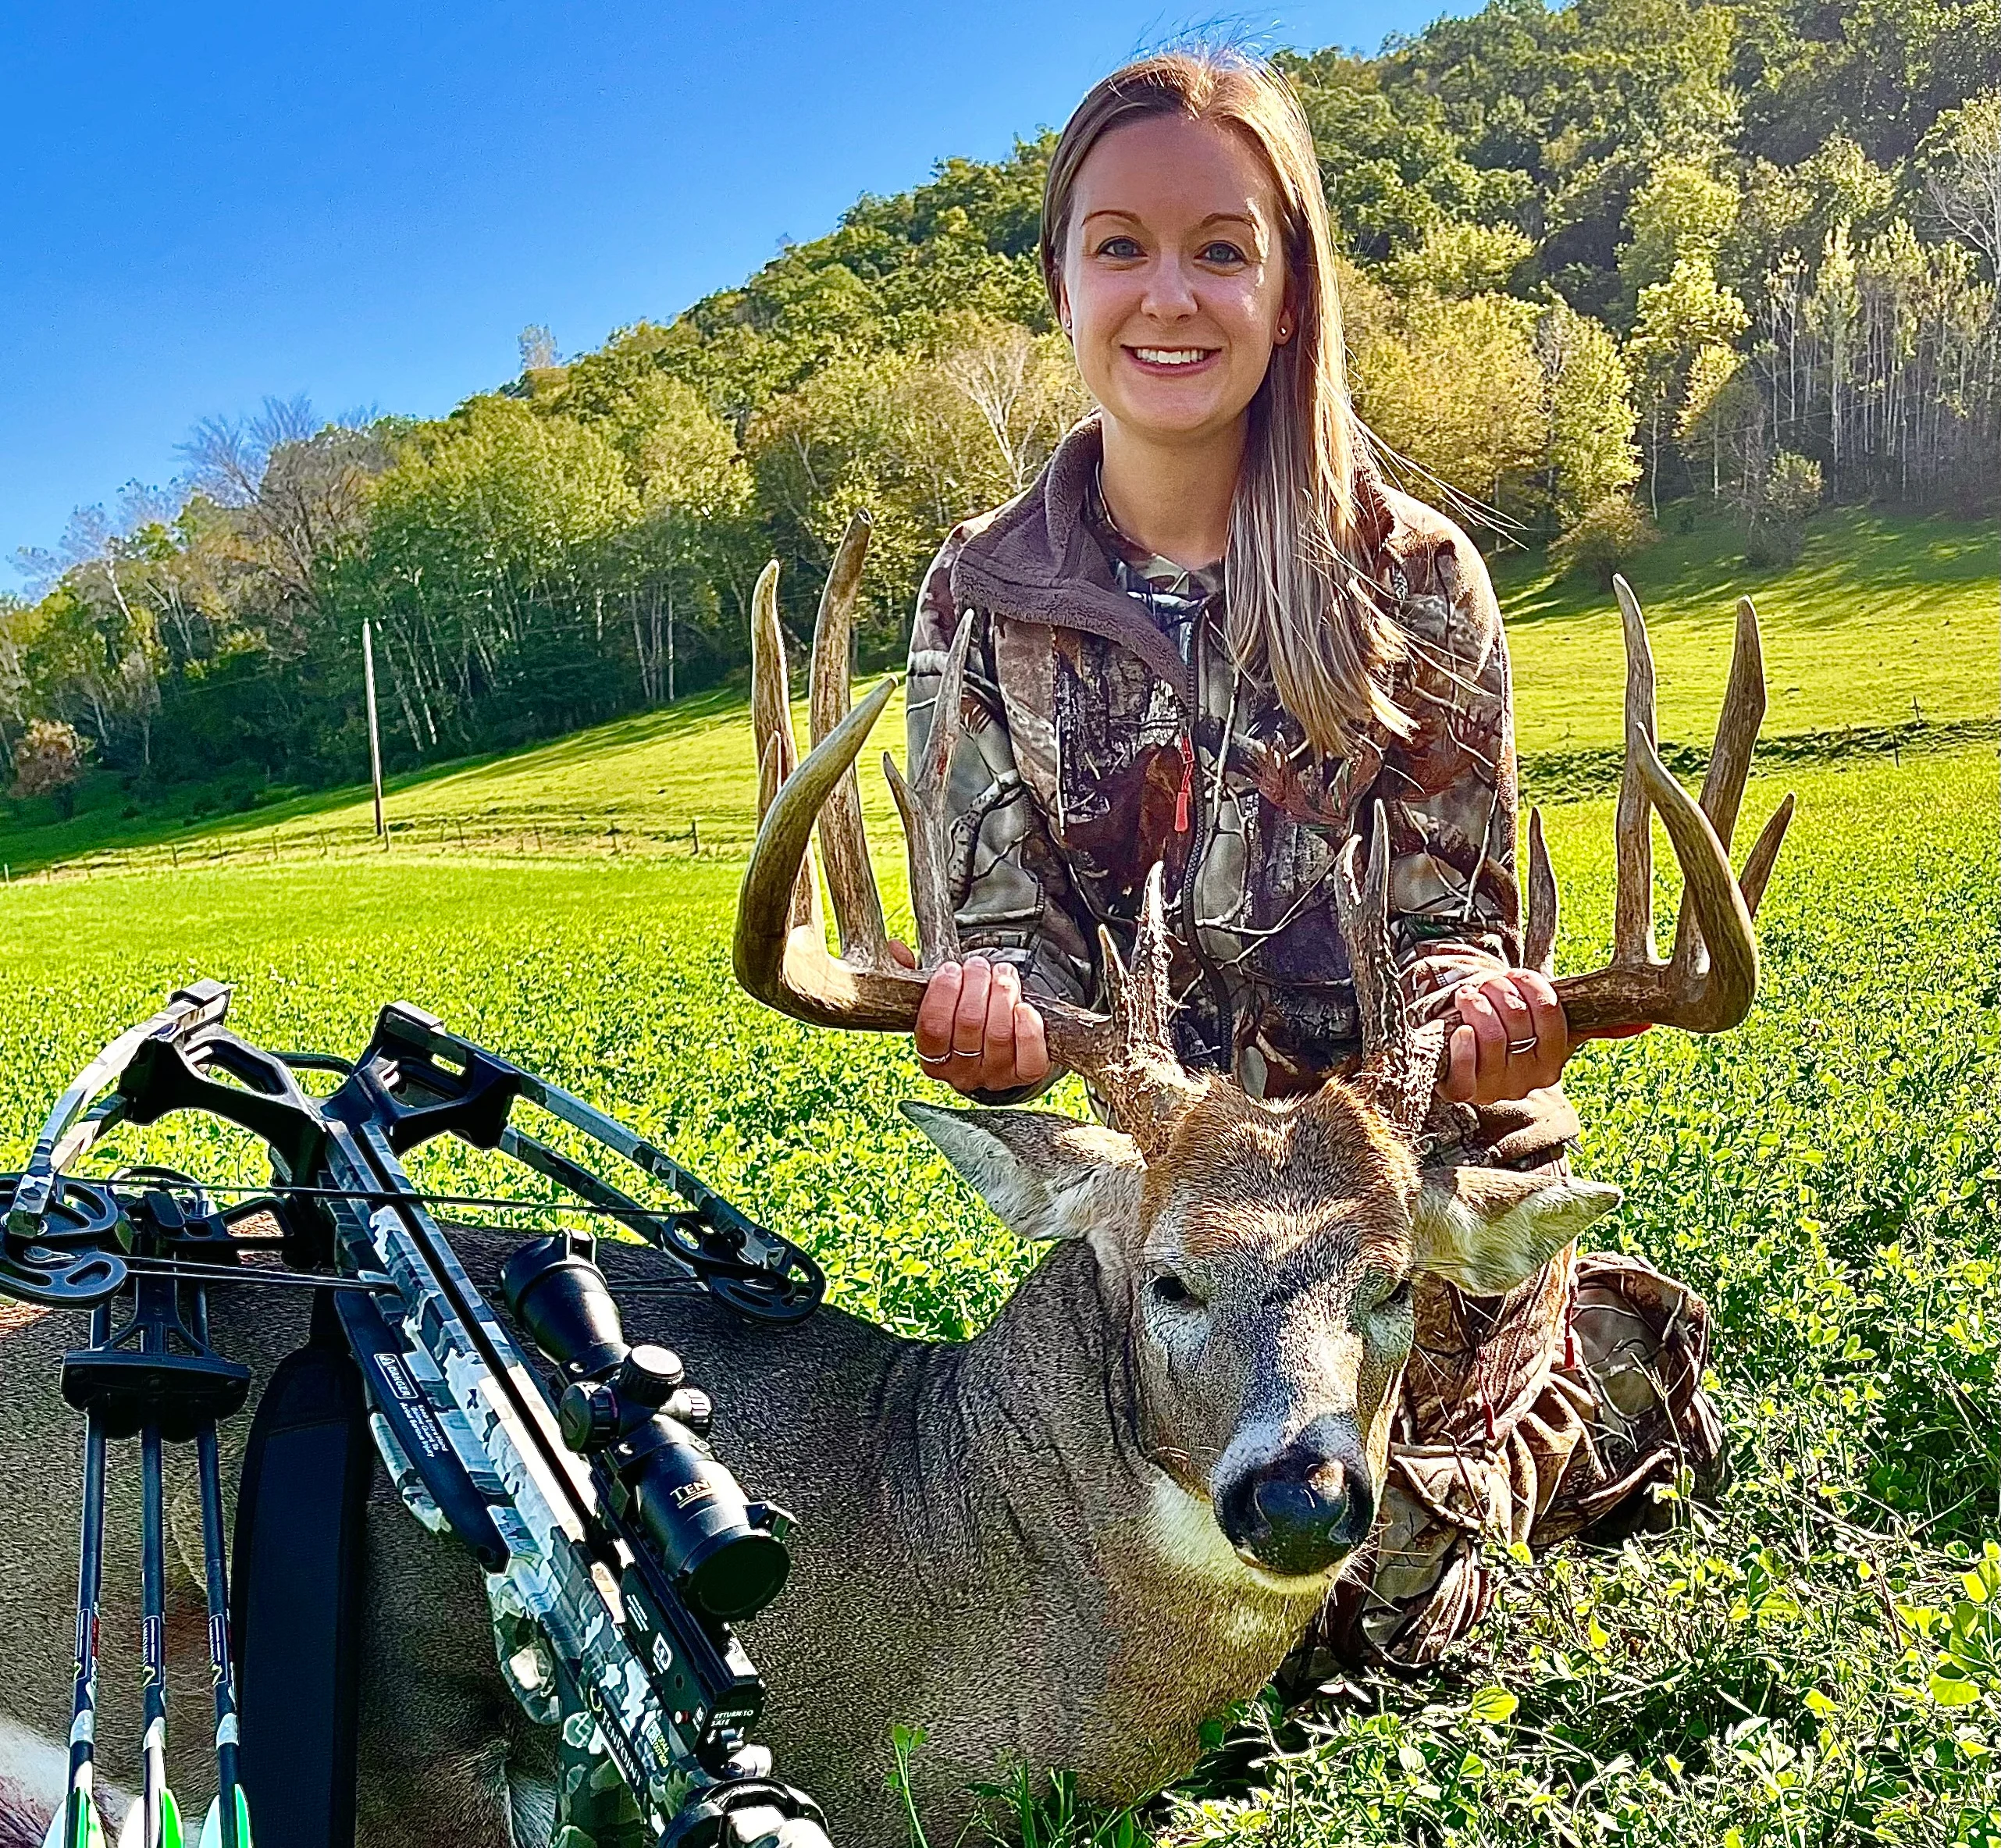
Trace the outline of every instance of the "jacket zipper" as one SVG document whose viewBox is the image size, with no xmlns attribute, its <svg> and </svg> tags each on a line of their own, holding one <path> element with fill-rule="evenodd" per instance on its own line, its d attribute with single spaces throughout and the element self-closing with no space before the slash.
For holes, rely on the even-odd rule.
<svg viewBox="0 0 2001 1848">
<path fill-rule="evenodd" d="M 1200 938 L 1196 899 L 1198 875 L 1206 846 L 1202 835 L 1205 819 L 1195 767 L 1195 734 L 1201 717 L 1200 699 L 1202 682 L 1202 651 L 1208 625 L 1206 611 L 1196 624 L 1188 652 L 1184 707 L 1187 721 L 1182 742 L 1182 782 L 1177 806 L 1177 832 L 1184 831 L 1184 810 L 1187 828 L 1193 831 L 1184 866 L 1180 895 L 1181 936 L 1209 995 L 1225 1042 L 1215 1050 L 1224 1071 L 1234 1074 L 1235 1019 L 1221 975 L 1206 954 Z M 1229 741 L 1226 735 L 1220 746 L 1227 753 Z"/>
</svg>

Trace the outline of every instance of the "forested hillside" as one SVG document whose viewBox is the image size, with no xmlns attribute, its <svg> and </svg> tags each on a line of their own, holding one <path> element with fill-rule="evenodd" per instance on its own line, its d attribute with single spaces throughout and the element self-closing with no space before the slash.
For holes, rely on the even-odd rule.
<svg viewBox="0 0 2001 1848">
<path fill-rule="evenodd" d="M 438 421 L 325 426 L 298 401 L 191 434 L 185 489 L 78 516 L 58 553 L 32 557 L 35 600 L 0 600 L 0 740 L 19 795 L 62 800 L 91 760 L 141 783 L 207 775 L 219 760 L 254 761 L 274 783 L 349 778 L 364 753 L 360 626 L 374 622 L 386 756 L 404 766 L 550 735 L 711 685 L 741 661 L 749 586 L 767 557 L 784 560 L 789 613 L 803 629 L 831 541 L 857 504 L 876 514 L 864 652 L 895 653 L 921 565 L 952 520 L 1018 491 L 1085 401 L 1043 301 L 1034 255 L 1047 134 L 995 165 L 951 158 L 911 193 L 860 201 L 828 237 L 789 247 L 744 284 L 565 360 L 541 329 L 524 334 L 521 375 Z M 2001 9 L 1994 0 L 1747 0 L 1738 5 L 1662 0 L 1497 1 L 1365 59 L 1332 51 L 1284 59 L 1309 113 L 1347 264 L 1344 297 L 1358 407 L 1406 482 L 1497 539 L 1551 541 L 1588 573 L 1632 554 L 1674 503 L 1724 503 L 1754 560 L 1782 560 L 1821 498 L 1979 509 L 1992 504 L 2001 418 Z"/>
</svg>

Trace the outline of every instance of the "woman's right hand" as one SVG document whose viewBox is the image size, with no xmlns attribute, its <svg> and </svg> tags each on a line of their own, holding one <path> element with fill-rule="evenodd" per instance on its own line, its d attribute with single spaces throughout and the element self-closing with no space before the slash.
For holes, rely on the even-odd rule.
<svg viewBox="0 0 2001 1848">
<path fill-rule="evenodd" d="M 962 1094 L 1009 1091 L 1041 1083 L 1051 1071 L 1042 1018 L 1034 1006 L 1024 998 L 1019 974 L 1013 967 L 973 954 L 959 963 L 943 963 L 930 976 L 913 1033 L 920 1063 L 926 1075 L 945 1083 Z M 906 967 L 916 967 L 916 958 L 905 945 L 892 940 L 888 949 Z"/>
</svg>

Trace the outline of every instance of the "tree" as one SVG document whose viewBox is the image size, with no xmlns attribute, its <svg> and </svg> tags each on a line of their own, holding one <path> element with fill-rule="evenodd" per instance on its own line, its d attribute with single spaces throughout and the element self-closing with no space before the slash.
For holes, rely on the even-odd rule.
<svg viewBox="0 0 2001 1848">
<path fill-rule="evenodd" d="M 2001 90 L 1986 90 L 1959 109 L 1942 112 L 1924 143 L 1926 191 L 1932 208 L 1947 230 L 1986 260 L 1991 275 L 2001 280 Z"/>
<path fill-rule="evenodd" d="M 952 344 L 937 363 L 937 372 L 960 401 L 975 412 L 992 448 L 987 465 L 999 499 L 1011 498 L 1027 488 L 1069 427 L 1085 415 L 1090 403 L 1066 339 L 1060 333 L 1034 334 L 1019 325 L 975 319 L 954 327 Z M 967 472 L 977 475 L 981 465 L 974 460 Z"/>
<path fill-rule="evenodd" d="M 863 589 L 863 646 L 885 653 L 899 644 L 922 572 L 953 523 L 1020 493 L 1088 403 L 1062 336 L 966 315 L 941 326 L 937 352 L 851 357 L 829 364 L 799 388 L 773 401 L 746 433 L 760 509 L 782 558 L 797 563 L 790 587 L 801 628 L 839 534 L 855 507 L 867 507 L 876 521 Z"/>
<path fill-rule="evenodd" d="M 1780 451 L 1749 500 L 1750 529 L 1746 543 L 1746 561 L 1757 568 L 1789 564 L 1796 561 L 1803 545 L 1805 520 L 1820 504 L 1823 483 L 1818 464 L 1794 452 Z"/>
<path fill-rule="evenodd" d="M 1586 511 L 1551 545 L 1549 562 L 1559 575 L 1576 574 L 1586 577 L 1600 590 L 1610 590 L 1615 575 L 1629 568 L 1637 554 L 1658 539 L 1658 532 L 1629 493 L 1622 491 L 1606 497 Z"/>
<path fill-rule="evenodd" d="M 711 645 L 720 604 L 716 586 L 732 575 L 736 524 L 749 502 L 753 479 L 732 433 L 687 384 L 664 372 L 646 378 L 600 427 L 626 458 L 628 481 L 639 497 L 640 519 L 625 539 L 624 588 L 643 696 L 650 702 L 675 697 L 678 665 L 685 657 L 690 625 Z"/>
<path fill-rule="evenodd" d="M 1711 261 L 1705 257 L 1678 258 L 1668 278 L 1640 290 L 1638 314 L 1626 357 L 1647 433 L 1647 446 L 1650 506 L 1657 518 L 1659 472 L 1664 429 L 1672 429 L 1685 391 L 1688 371 L 1697 351 L 1707 346 L 1732 344 L 1749 326 L 1749 314 L 1740 298 L 1718 283 Z"/>
<path fill-rule="evenodd" d="M 1722 498 L 1723 460 L 1727 454 L 1737 461 L 1748 462 L 1760 408 L 1749 358 L 1726 345 L 1709 343 L 1699 349 L 1691 365 L 1686 393 L 1676 420 L 1675 435 L 1692 459 L 1699 456 L 1709 462 L 1711 498 Z"/>
<path fill-rule="evenodd" d="M 1449 301 L 1424 290 L 1385 319 L 1364 309 L 1352 337 L 1357 408 L 1393 464 L 1408 464 L 1422 479 L 1461 497 L 1460 511 L 1483 525 L 1521 520 L 1534 511 L 1534 476 L 1543 459 L 1548 428 L 1543 376 L 1532 340 L 1539 313 L 1533 305 L 1495 294 Z"/>
<path fill-rule="evenodd" d="M 1734 227 L 1740 205 L 1737 186 L 1717 176 L 1707 161 L 1669 156 L 1661 159 L 1635 195 L 1628 215 L 1629 240 L 1620 247 L 1617 265 L 1627 301 L 1636 304 L 1640 290 L 1671 278 L 1677 263 L 1689 258 L 1714 265 L 1719 251 Z"/>
<path fill-rule="evenodd" d="M 1514 227 L 1459 221 L 1430 226 L 1419 246 L 1400 253 L 1383 267 L 1383 277 L 1394 289 L 1406 291 L 1424 290 L 1453 300 L 1501 291 L 1533 253 L 1533 241 Z"/>
<path fill-rule="evenodd" d="M 1633 436 L 1636 418 L 1627 375 L 1611 333 L 1600 323 L 1557 302 L 1543 312 L 1536 325 L 1535 352 L 1540 367 L 1548 427 L 1543 489 L 1551 519 L 1558 529 L 1569 527 L 1590 508 L 1629 486 L 1641 472 Z"/>
<path fill-rule="evenodd" d="M 14 795 L 23 799 L 46 795 L 53 796 L 62 819 L 70 819 L 74 814 L 76 787 L 84 773 L 90 746 L 73 726 L 59 721 L 38 719 L 30 721 L 13 751 Z"/>
<path fill-rule="evenodd" d="M 618 541 L 640 515 L 622 455 L 597 431 L 504 397 L 475 399 L 448 420 L 421 428 L 372 490 L 366 543 L 339 580 L 351 629 L 365 613 L 377 620 L 381 663 L 407 743 L 420 755 L 447 742 L 464 749 L 480 736 L 526 737 L 565 717 L 575 724 L 618 710 L 618 679 L 604 673 L 607 625 L 622 646 L 612 569 Z"/>
<path fill-rule="evenodd" d="M 198 423 L 181 447 L 192 488 L 232 515 L 248 556 L 265 579 L 262 598 L 272 616 L 283 620 L 290 637 L 274 639 L 281 646 L 301 646 L 303 629 L 320 615 L 327 571 L 358 543 L 366 525 L 370 482 L 390 464 L 398 432 L 390 420 L 325 424 L 302 395 L 287 401 L 268 397 L 258 414 L 244 421 L 212 417 Z"/>
</svg>

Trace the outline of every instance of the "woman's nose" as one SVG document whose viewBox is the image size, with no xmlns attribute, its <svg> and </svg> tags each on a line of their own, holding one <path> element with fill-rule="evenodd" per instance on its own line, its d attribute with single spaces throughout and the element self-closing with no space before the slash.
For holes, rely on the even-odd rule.
<svg viewBox="0 0 2001 1848">
<path fill-rule="evenodd" d="M 1184 266 L 1177 258 L 1166 256 L 1153 265 L 1141 304 L 1142 312 L 1161 321 L 1180 321 L 1191 318 L 1199 307 L 1191 279 Z"/>
</svg>

